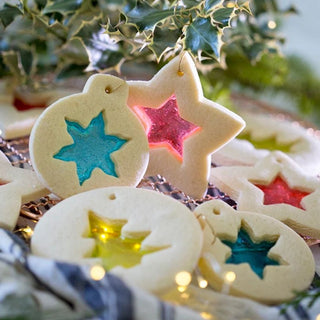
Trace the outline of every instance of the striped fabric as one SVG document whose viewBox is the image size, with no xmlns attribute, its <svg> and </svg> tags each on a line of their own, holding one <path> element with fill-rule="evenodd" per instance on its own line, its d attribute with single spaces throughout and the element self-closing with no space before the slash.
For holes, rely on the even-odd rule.
<svg viewBox="0 0 320 320">
<path fill-rule="evenodd" d="M 268 307 L 249 300 L 228 296 L 209 290 L 205 290 L 191 286 L 192 297 L 190 298 L 193 308 L 199 312 L 194 311 L 189 308 L 166 303 L 140 289 L 130 287 L 118 278 L 110 274 L 106 274 L 102 280 L 96 281 L 90 277 L 88 267 L 54 261 L 31 255 L 28 248 L 22 240 L 10 232 L 0 229 L 0 319 L 38 319 L 59 320 L 86 319 L 94 320 L 98 319 L 115 320 L 196 320 L 207 319 L 205 314 L 199 315 L 205 309 L 207 314 L 213 314 L 211 319 L 220 320 L 226 319 L 285 320 L 306 319 L 315 320 L 320 311 L 320 298 L 309 308 L 310 298 L 305 298 L 296 307 L 290 306 L 282 314 L 281 311 L 285 306 Z M 312 292 L 320 294 L 320 288 L 314 288 Z"/>
</svg>

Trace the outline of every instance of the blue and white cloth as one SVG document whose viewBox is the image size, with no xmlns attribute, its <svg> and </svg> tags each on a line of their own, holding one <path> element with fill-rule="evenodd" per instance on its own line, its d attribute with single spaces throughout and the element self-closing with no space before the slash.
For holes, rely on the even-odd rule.
<svg viewBox="0 0 320 320">
<path fill-rule="evenodd" d="M 305 299 L 295 307 L 291 306 L 286 309 L 285 313 L 280 313 L 284 306 L 268 307 L 246 299 L 233 297 L 191 286 L 190 290 L 189 307 L 185 307 L 163 302 L 156 297 L 140 289 L 131 287 L 115 276 L 107 273 L 101 281 L 95 281 L 90 276 L 88 267 L 60 262 L 35 256 L 30 253 L 28 247 L 19 237 L 8 231 L 0 229 L 0 319 L 65 320 L 81 319 L 96 320 L 100 319 L 113 320 L 195 320 L 208 319 L 208 314 L 212 315 L 211 319 L 220 320 L 252 319 L 257 320 L 286 320 L 307 319 L 314 320 L 320 312 L 320 298 L 315 301 L 312 307 L 308 306 L 310 298 Z M 315 288 L 314 293 L 320 294 L 320 288 Z"/>
</svg>

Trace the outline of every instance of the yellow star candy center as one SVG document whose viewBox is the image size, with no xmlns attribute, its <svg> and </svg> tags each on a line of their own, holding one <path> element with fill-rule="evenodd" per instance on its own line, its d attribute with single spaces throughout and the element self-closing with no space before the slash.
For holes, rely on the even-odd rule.
<svg viewBox="0 0 320 320">
<path fill-rule="evenodd" d="M 272 137 L 259 140 L 252 138 L 251 134 L 247 133 L 242 133 L 236 138 L 249 141 L 256 149 L 264 149 L 272 151 L 277 150 L 287 153 L 291 152 L 292 147 L 297 141 L 286 143 L 279 143 L 274 135 L 273 137 Z"/>
<path fill-rule="evenodd" d="M 98 257 L 102 259 L 102 265 L 107 271 L 117 266 L 121 266 L 125 268 L 129 268 L 139 264 L 143 256 L 162 249 L 164 247 L 158 248 L 142 249 L 141 246 L 142 241 L 147 237 L 150 232 L 145 232 L 143 235 L 139 234 L 138 236 L 126 237 L 121 234 L 122 227 L 126 224 L 127 220 L 116 220 L 102 219 L 90 210 L 88 215 L 90 228 L 88 238 L 95 238 L 96 244 L 91 257 Z"/>
</svg>

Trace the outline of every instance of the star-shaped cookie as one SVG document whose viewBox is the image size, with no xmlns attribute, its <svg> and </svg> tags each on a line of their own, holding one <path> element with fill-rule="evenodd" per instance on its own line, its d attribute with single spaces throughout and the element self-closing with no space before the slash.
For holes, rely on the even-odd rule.
<svg viewBox="0 0 320 320">
<path fill-rule="evenodd" d="M 320 157 L 320 141 L 313 132 L 313 129 L 306 129 L 296 122 L 286 120 L 277 116 L 244 112 L 240 114 L 246 122 L 246 127 L 237 138 L 233 140 L 218 151 L 212 155 L 212 161 L 217 165 L 253 165 L 259 160 L 266 156 L 272 151 L 282 151 L 295 161 L 308 173 L 314 175 L 320 172 L 320 163 L 313 160 Z"/>
<path fill-rule="evenodd" d="M 201 257 L 199 261 L 199 267 L 202 274 L 213 288 L 219 291 L 228 290 L 229 294 L 248 298 L 269 304 L 279 303 L 293 298 L 296 293 L 308 288 L 314 276 L 315 266 L 313 255 L 304 240 L 291 229 L 284 224 L 273 218 L 253 212 L 235 210 L 223 201 L 219 200 L 206 201 L 195 209 L 195 214 L 202 217 L 206 223 L 204 227 L 204 243 Z"/>
<path fill-rule="evenodd" d="M 290 158 L 279 150 L 271 153 L 266 157 L 258 161 L 255 166 L 251 167 L 237 166 L 212 168 L 210 181 L 222 191 L 228 194 L 231 198 L 237 202 L 237 206 L 239 210 L 253 211 L 273 217 L 283 222 L 300 234 L 305 236 L 309 236 L 316 239 L 320 239 L 320 215 L 319 211 L 320 203 L 320 182 L 319 178 L 305 174 L 303 170 Z"/>
<path fill-rule="evenodd" d="M 31 170 L 14 167 L 8 162 L 0 160 L 0 201 L 1 205 L 0 214 L 0 227 L 12 230 L 15 226 L 19 215 L 21 205 L 29 201 L 37 199 L 49 193 L 48 190 L 40 183 L 34 171 Z"/>
<path fill-rule="evenodd" d="M 240 117 L 221 106 L 205 98 L 202 89 L 195 65 L 189 54 L 185 53 L 175 58 L 164 67 L 149 81 L 129 81 L 129 92 L 128 105 L 136 112 L 144 126 L 149 140 L 150 156 L 147 175 L 161 174 L 171 183 L 187 194 L 195 198 L 199 198 L 203 196 L 206 190 L 210 168 L 210 155 L 236 136 L 246 124 Z"/>
</svg>

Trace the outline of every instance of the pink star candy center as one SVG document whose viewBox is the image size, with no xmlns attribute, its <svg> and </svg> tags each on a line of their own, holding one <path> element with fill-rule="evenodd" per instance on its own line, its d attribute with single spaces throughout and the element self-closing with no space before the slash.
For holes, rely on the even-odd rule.
<svg viewBox="0 0 320 320">
<path fill-rule="evenodd" d="M 172 95 L 165 103 L 158 108 L 152 108 L 140 106 L 134 107 L 134 110 L 144 124 L 150 147 L 152 148 L 167 147 L 181 162 L 183 159 L 183 144 L 186 139 L 197 131 L 201 129 L 201 128 L 188 121 L 180 117 L 177 101 L 175 95 Z"/>
<path fill-rule="evenodd" d="M 283 203 L 288 204 L 293 206 L 304 210 L 305 209 L 301 206 L 301 202 L 304 197 L 311 193 L 295 189 L 291 189 L 285 181 L 278 175 L 269 185 L 263 185 L 255 184 L 255 186 L 262 190 L 264 194 L 264 205 L 278 204 Z"/>
</svg>

